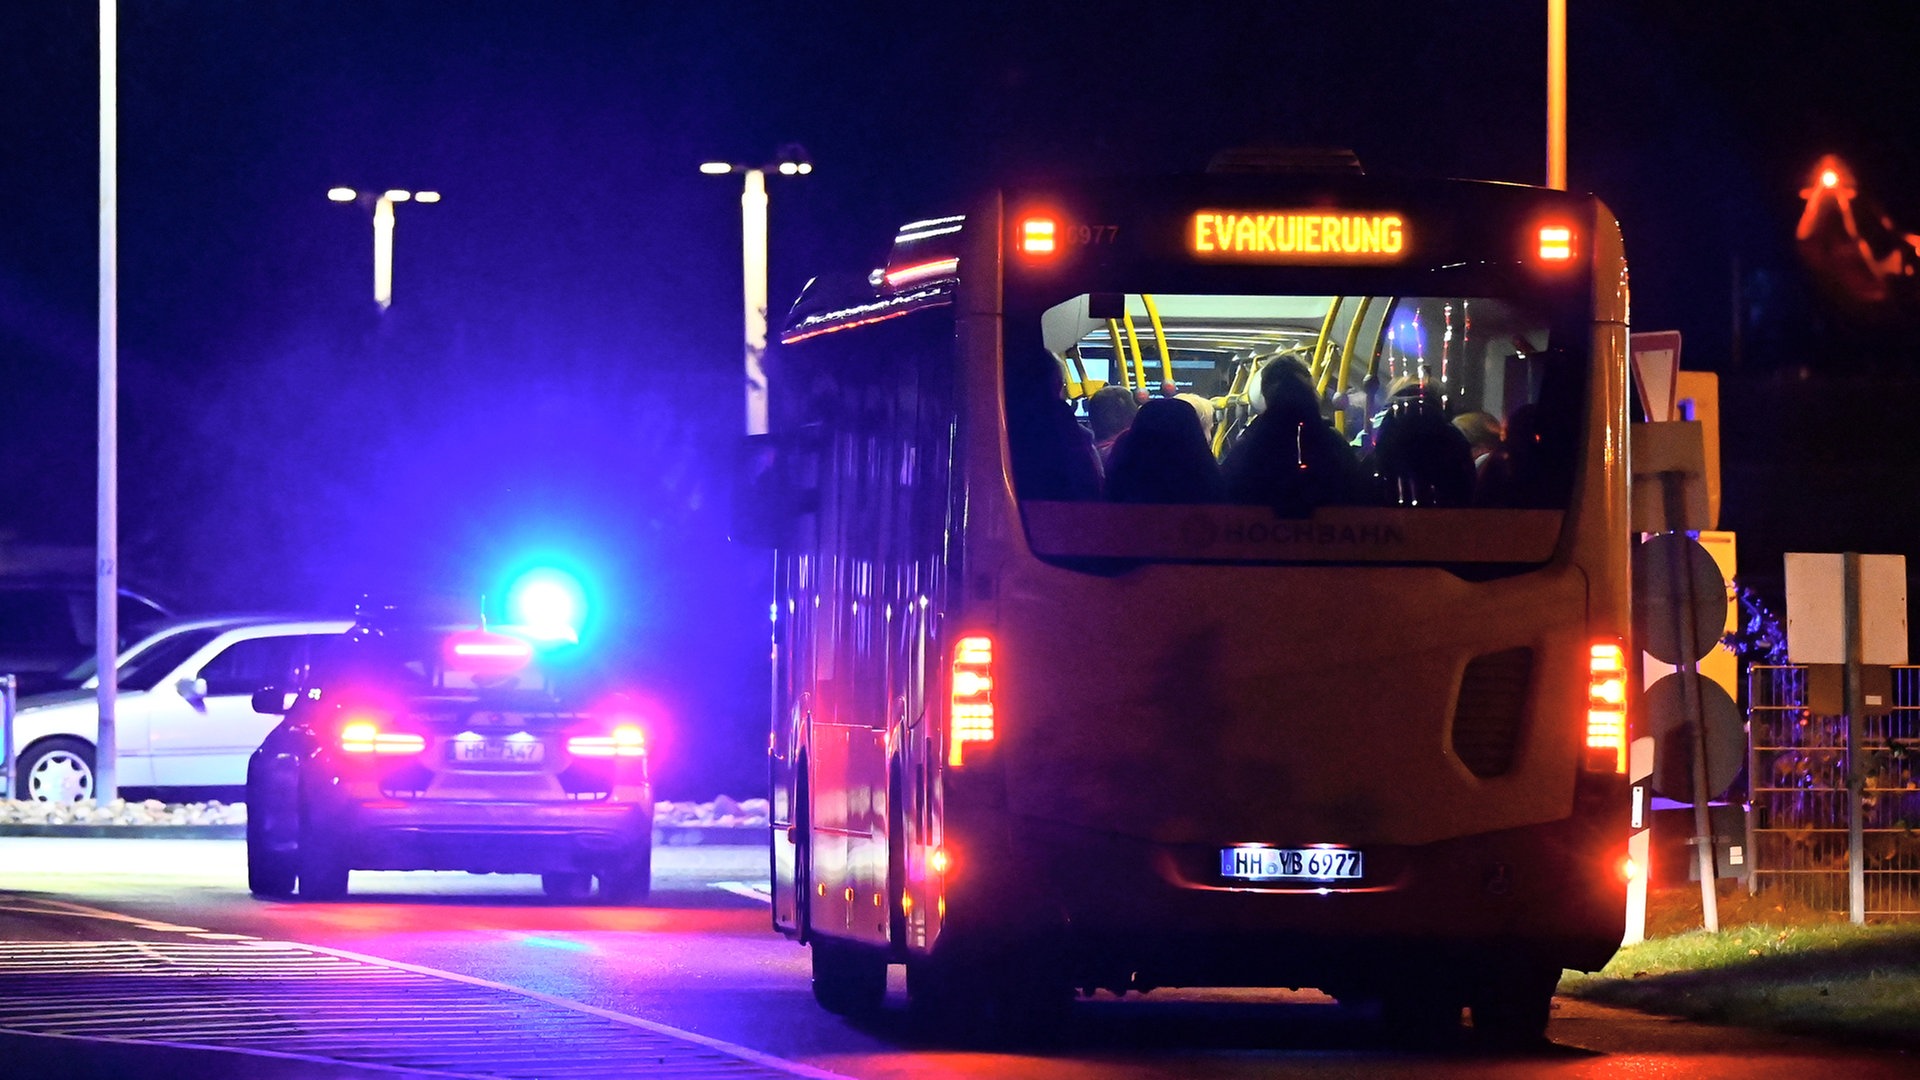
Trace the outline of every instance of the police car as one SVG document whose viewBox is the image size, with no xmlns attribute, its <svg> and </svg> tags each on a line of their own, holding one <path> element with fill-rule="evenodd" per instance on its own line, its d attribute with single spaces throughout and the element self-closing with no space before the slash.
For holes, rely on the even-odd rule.
<svg viewBox="0 0 1920 1080">
<path fill-rule="evenodd" d="M 248 762 L 248 883 L 255 896 L 325 901 L 345 897 L 352 870 L 461 870 L 480 873 L 538 873 L 549 896 L 587 898 L 596 880 L 602 902 L 637 905 L 649 897 L 654 803 L 648 768 L 646 721 L 636 700 L 595 677 L 570 643 L 548 641 L 515 627 L 425 625 L 365 616 L 321 657 L 307 686 L 265 688 L 253 697 L 256 710 L 285 715 Z"/>
</svg>

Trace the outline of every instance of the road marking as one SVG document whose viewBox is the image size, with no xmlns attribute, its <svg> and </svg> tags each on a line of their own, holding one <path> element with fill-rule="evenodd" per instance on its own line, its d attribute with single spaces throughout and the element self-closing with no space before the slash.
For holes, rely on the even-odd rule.
<svg viewBox="0 0 1920 1080">
<path fill-rule="evenodd" d="M 145 919 L 58 900 L 44 900 L 40 903 L 52 905 L 54 909 L 0 905 L 0 911 L 41 915 L 64 915 L 85 917 L 117 922 L 156 932 L 177 933 L 197 935 L 212 933 L 199 927 L 185 926 Z"/>
<path fill-rule="evenodd" d="M 720 881 L 711 883 L 712 887 L 740 896 L 763 903 L 771 905 L 772 899 L 770 891 L 759 886 L 736 881 Z"/>
<path fill-rule="evenodd" d="M 17 969 L 8 978 L 20 979 L 30 972 L 55 972 L 69 968 L 77 958 L 90 954 L 131 953 L 141 958 L 140 968 L 149 975 L 163 964 L 201 965 L 203 976 L 239 970 L 241 978 L 271 979 L 273 970 L 256 966 L 275 953 L 295 966 L 286 974 L 319 977 L 356 974 L 314 969 L 312 965 L 323 957 L 514 995 L 666 1038 L 693 1044 L 767 1069 L 812 1080 L 847 1080 L 846 1076 L 668 1025 L 529 989 L 439 969 L 319 945 L 233 935 L 225 943 L 170 946 L 164 943 L 131 941 L 91 942 L 0 942 L 0 968 L 10 960 Z M 103 920 L 151 930 L 200 937 L 214 932 L 146 920 L 72 902 L 46 901 L 64 910 L 35 912 Z M 301 1055 L 224 1045 L 140 1038 L 123 1030 L 113 1034 L 65 1036 L 90 1041 L 123 1043 L 136 1042 L 225 1050 L 295 1059 L 363 1064 L 356 1058 L 309 1058 Z M 767 902 L 771 898 L 740 882 L 714 883 L 720 887 Z M 0 1028 L 22 1034 L 61 1034 L 26 1030 L 0 1016 Z M 416 1076 L 467 1077 L 473 1073 L 416 1071 Z M 228 961 L 242 961 L 238 970 Z M 0 1014 L 8 1010 L 0 999 Z"/>
</svg>

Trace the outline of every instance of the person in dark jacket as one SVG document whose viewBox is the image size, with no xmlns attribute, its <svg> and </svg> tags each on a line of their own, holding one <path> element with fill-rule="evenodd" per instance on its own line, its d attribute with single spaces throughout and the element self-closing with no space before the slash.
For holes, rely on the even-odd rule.
<svg viewBox="0 0 1920 1080">
<path fill-rule="evenodd" d="M 1359 489 L 1361 475 L 1355 453 L 1320 413 L 1318 393 L 1306 364 L 1291 356 L 1282 356 L 1268 362 L 1257 372 L 1263 407 L 1229 453 L 1223 467 L 1230 501 L 1266 505 L 1285 517 L 1307 517 L 1318 506 L 1352 503 Z"/>
<path fill-rule="evenodd" d="M 1042 349 L 1031 354 L 1008 358 L 1006 375 L 1008 435 L 1016 490 L 1019 498 L 1066 501 L 1099 499 L 1101 488 L 1101 466 L 1089 431 L 1076 419 L 1072 406 L 1064 399 L 1065 377 L 1059 361 Z"/>
<path fill-rule="evenodd" d="M 1207 503 L 1220 501 L 1225 491 L 1220 472 L 1202 428 L 1201 419 L 1191 403 L 1175 398 L 1155 398 L 1141 406 L 1129 428 L 1117 438 L 1107 473 L 1107 496 L 1111 501 L 1137 503 Z"/>
<path fill-rule="evenodd" d="M 1381 501 L 1388 505 L 1434 507 L 1465 507 L 1472 503 L 1475 490 L 1474 454 L 1466 436 L 1448 420 L 1440 403 L 1425 382 L 1410 381 L 1392 391 L 1369 462 Z"/>
</svg>

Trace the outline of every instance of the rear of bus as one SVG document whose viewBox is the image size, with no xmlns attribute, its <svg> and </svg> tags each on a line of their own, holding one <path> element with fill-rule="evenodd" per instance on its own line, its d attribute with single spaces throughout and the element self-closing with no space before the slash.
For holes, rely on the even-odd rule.
<svg viewBox="0 0 1920 1080">
<path fill-rule="evenodd" d="M 955 699 L 943 755 L 941 857 L 951 865 L 937 898 L 953 948 L 985 939 L 1042 948 L 1081 989 L 1198 985 L 1317 986 L 1344 997 L 1426 1000 L 1540 1017 L 1561 967 L 1597 969 L 1619 944 L 1624 906 L 1625 764 L 1620 662 L 1628 624 L 1625 429 L 1626 273 L 1614 217 L 1594 198 L 1497 184 L 1390 182 L 1368 177 L 1217 176 L 1113 185 L 1004 190 L 968 215 L 956 314 L 963 380 L 964 586 L 953 623 Z M 1206 450 L 1238 469 L 1233 485 L 1146 461 L 1147 436 L 1121 435 L 1097 496 L 1053 484 L 1055 443 L 1029 432 L 1034 365 L 1059 370 L 1078 412 L 1103 384 L 1152 402 L 1176 391 L 1204 398 Z M 1254 438 L 1262 367 L 1278 361 L 1302 366 L 1353 472 L 1316 485 L 1285 472 L 1328 471 L 1305 447 L 1327 433 L 1303 416 L 1259 440 L 1278 481 L 1250 486 L 1235 447 Z M 1466 437 L 1491 423 L 1505 438 L 1490 448 Z"/>
</svg>

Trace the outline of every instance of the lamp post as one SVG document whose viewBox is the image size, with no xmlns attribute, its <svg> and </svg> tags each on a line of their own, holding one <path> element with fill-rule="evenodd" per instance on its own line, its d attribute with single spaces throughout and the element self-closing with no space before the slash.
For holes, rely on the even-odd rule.
<svg viewBox="0 0 1920 1080">
<path fill-rule="evenodd" d="M 803 147 L 790 143 L 778 149 L 774 162 L 758 166 L 711 160 L 700 165 L 700 172 L 710 175 L 740 174 L 745 178 L 742 197 L 743 291 L 745 314 L 745 356 L 746 434 L 753 435 L 767 432 L 767 386 L 762 364 L 767 336 L 768 199 L 765 178 L 770 170 L 784 176 L 808 175 L 813 167 Z"/>
<path fill-rule="evenodd" d="M 436 203 L 442 198 L 437 191 L 412 191 L 401 189 L 389 189 L 380 193 L 360 192 L 348 187 L 334 187 L 327 192 L 330 201 L 342 203 L 356 202 L 371 208 L 374 234 L 374 300 L 383 312 L 391 305 L 393 232 L 395 219 L 394 205 L 401 202 Z"/>
<path fill-rule="evenodd" d="M 1566 190 L 1566 0 L 1548 0 L 1547 83 L 1547 187 L 1559 190 Z"/>
</svg>

